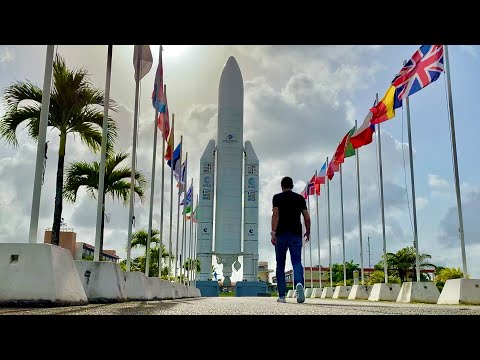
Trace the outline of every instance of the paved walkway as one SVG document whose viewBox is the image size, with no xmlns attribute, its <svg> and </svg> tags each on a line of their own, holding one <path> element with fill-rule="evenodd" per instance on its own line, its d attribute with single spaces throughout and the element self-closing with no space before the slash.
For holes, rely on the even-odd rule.
<svg viewBox="0 0 480 360">
<path fill-rule="evenodd" d="M 277 303 L 276 298 L 256 297 L 213 297 L 211 298 L 197 298 L 141 302 L 131 302 L 112 304 L 92 304 L 84 306 L 49 308 L 0 308 L 0 315 L 22 315 L 26 314 L 43 315 L 476 315 L 480 315 L 480 305 L 450 305 L 395 303 L 397 302 L 373 302 L 366 300 L 307 299 L 304 304 L 297 304 L 295 299 L 287 299 L 287 303 Z"/>
</svg>

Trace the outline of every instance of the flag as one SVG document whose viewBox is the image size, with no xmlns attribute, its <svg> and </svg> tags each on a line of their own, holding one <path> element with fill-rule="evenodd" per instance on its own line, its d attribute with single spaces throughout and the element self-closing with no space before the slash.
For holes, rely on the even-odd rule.
<svg viewBox="0 0 480 360">
<path fill-rule="evenodd" d="M 140 81 L 145 75 L 147 75 L 151 68 L 153 63 L 153 59 L 151 51 L 149 45 L 135 45 L 134 48 L 133 63 L 135 72 L 134 77 L 136 81 Z M 140 61 L 139 73 L 137 75 L 137 62 Z"/>
<path fill-rule="evenodd" d="M 328 166 L 326 174 L 330 180 L 333 178 L 334 174 L 334 172 L 338 172 L 339 170 L 339 165 L 335 163 L 335 155 L 330 162 Z"/>
<path fill-rule="evenodd" d="M 308 195 L 319 195 L 320 193 L 320 183 L 317 183 L 315 174 L 313 175 L 308 185 Z"/>
<path fill-rule="evenodd" d="M 177 187 L 179 187 L 180 191 L 180 192 L 184 192 L 186 182 L 187 170 L 187 161 L 186 159 L 182 165 L 181 170 L 178 175 L 179 177 L 178 179 L 176 174 L 174 174 L 178 182 L 177 183 Z"/>
<path fill-rule="evenodd" d="M 167 141 L 170 132 L 169 115 L 169 111 L 167 101 L 166 93 L 164 93 L 165 103 L 165 107 L 164 112 L 160 112 L 159 115 L 157 123 L 158 128 L 162 131 L 162 133 L 164 141 Z"/>
<path fill-rule="evenodd" d="M 325 162 L 321 168 L 318 174 L 316 179 L 316 183 L 321 184 L 325 184 L 325 180 L 326 172 L 327 163 Z"/>
<path fill-rule="evenodd" d="M 167 161 L 167 165 L 174 169 L 177 164 L 178 160 L 180 160 L 180 155 L 182 152 L 182 143 L 178 143 L 177 148 L 176 146 L 175 150 L 171 156 L 171 158 Z M 173 168 L 172 165 L 172 157 L 173 159 Z M 171 136 L 170 137 L 171 139 Z"/>
<path fill-rule="evenodd" d="M 165 160 L 171 161 L 172 156 L 173 142 L 173 131 L 168 135 L 170 135 L 168 139 L 166 151 L 164 157 Z M 169 166 L 171 165 L 168 162 Z"/>
<path fill-rule="evenodd" d="M 334 163 L 337 165 L 343 163 L 345 157 L 349 157 L 354 155 L 355 151 L 349 141 L 349 140 L 351 136 L 355 131 L 355 127 L 354 127 L 348 132 L 347 132 L 338 146 L 334 156 Z M 346 156 L 346 151 L 348 143 L 350 145 L 351 145 L 351 150 L 349 150 L 349 152 L 348 156 Z M 351 153 L 353 150 L 353 154 Z"/>
<path fill-rule="evenodd" d="M 178 184 L 181 180 L 181 174 L 182 170 L 186 168 L 186 160 L 181 166 L 179 161 L 177 161 L 174 168 L 174 172 L 173 174 L 176 180 L 177 180 L 177 187 L 180 187 L 180 189 L 179 193 L 182 193 L 184 189 L 183 185 L 179 184 L 181 185 Z"/>
<path fill-rule="evenodd" d="M 192 204 L 193 188 L 194 187 L 190 186 L 185 196 L 180 205 L 184 205 L 183 215 L 184 214 L 190 213 L 192 209 Z"/>
<path fill-rule="evenodd" d="M 160 55 L 154 82 L 154 86 L 152 94 L 152 104 L 155 109 L 160 113 L 165 113 L 166 99 L 164 90 L 163 77 L 163 67 L 162 54 L 163 48 L 161 47 Z"/>
<path fill-rule="evenodd" d="M 444 45 L 422 45 L 413 55 L 407 63 L 406 63 L 392 82 L 392 84 L 398 91 L 398 97 L 400 101 L 405 98 L 417 92 L 436 80 L 444 70 Z"/>
<path fill-rule="evenodd" d="M 378 124 L 394 117 L 395 115 L 395 109 L 396 109 L 402 106 L 402 100 L 399 99 L 399 90 L 395 86 L 391 85 L 383 97 L 378 104 L 371 108 L 370 111 L 372 114 L 372 118 L 370 121 L 371 124 Z"/>
<path fill-rule="evenodd" d="M 344 155 L 345 158 L 350 157 L 355 155 L 355 150 L 350 140 L 351 136 L 353 135 L 356 130 L 354 126 L 349 132 L 345 148 Z"/>
<path fill-rule="evenodd" d="M 307 199 L 308 197 L 308 184 L 307 184 L 300 194 L 301 195 L 305 198 L 303 199 Z"/>
<path fill-rule="evenodd" d="M 371 111 L 369 111 L 362 124 L 352 135 L 350 138 L 350 141 L 354 149 L 370 144 L 372 141 L 372 137 L 375 130 L 375 126 L 369 122 L 373 115 Z M 376 100 L 374 104 L 375 107 Z"/>
<path fill-rule="evenodd" d="M 200 215 L 200 211 L 198 210 L 200 210 L 198 206 L 198 202 L 197 204 L 194 211 L 193 210 L 192 216 L 192 220 L 194 223 L 198 223 L 199 221 Z"/>
</svg>

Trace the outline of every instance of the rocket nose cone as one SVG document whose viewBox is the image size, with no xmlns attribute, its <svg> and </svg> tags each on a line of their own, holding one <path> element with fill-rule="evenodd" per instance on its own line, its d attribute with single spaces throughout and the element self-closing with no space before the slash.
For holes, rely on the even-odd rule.
<svg viewBox="0 0 480 360">
<path fill-rule="evenodd" d="M 241 76 L 241 71 L 235 57 L 231 56 L 230 56 L 224 66 L 222 73 L 222 78 L 224 77 L 235 78 L 239 79 L 243 81 L 242 74 Z"/>
</svg>

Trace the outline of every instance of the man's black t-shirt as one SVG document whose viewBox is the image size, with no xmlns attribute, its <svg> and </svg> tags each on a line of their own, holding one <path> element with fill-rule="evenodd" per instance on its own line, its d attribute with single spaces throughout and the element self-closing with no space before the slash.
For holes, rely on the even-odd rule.
<svg viewBox="0 0 480 360">
<path fill-rule="evenodd" d="M 302 236 L 302 225 L 300 215 L 301 217 L 302 210 L 307 210 L 306 201 L 302 196 L 292 191 L 288 190 L 274 195 L 272 202 L 274 207 L 279 207 L 279 219 L 276 231 L 276 234 L 279 235 L 285 232 L 290 232 Z"/>
</svg>

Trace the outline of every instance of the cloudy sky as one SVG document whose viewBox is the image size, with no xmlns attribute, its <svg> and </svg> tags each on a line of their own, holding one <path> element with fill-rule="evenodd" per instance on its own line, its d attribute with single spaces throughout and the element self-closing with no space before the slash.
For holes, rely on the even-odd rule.
<svg viewBox="0 0 480 360">
<path fill-rule="evenodd" d="M 235 56 L 242 72 L 245 90 L 244 139 L 252 142 L 260 164 L 259 261 L 268 261 L 270 269 L 275 269 L 274 249 L 270 243 L 271 197 L 280 190 L 280 181 L 283 176 L 292 176 L 295 184 L 294 191 L 300 192 L 311 177 L 334 152 L 343 135 L 357 122 L 362 123 L 377 94 L 382 97 L 394 76 L 420 45 L 294 46 L 235 46 L 165 45 L 163 60 L 170 112 L 175 114 L 176 140 L 182 134 L 189 159 L 189 176 L 198 187 L 199 159 L 208 141 L 216 138 L 218 85 L 223 66 L 230 55 Z M 410 98 L 419 247 L 420 252 L 431 254 L 434 265 L 462 268 L 446 90 L 446 78 L 444 73 L 439 79 Z M 468 270 L 472 278 L 480 278 L 480 247 L 478 214 L 480 210 L 480 174 L 472 145 L 477 142 L 480 125 L 476 118 L 476 86 L 480 81 L 480 46 L 455 45 L 449 47 L 453 98 Z M 383 123 L 381 132 L 387 252 L 394 252 L 413 243 L 410 176 L 406 114 L 399 108 L 395 118 Z M 0 242 L 27 242 L 32 198 L 36 146 L 23 129 L 17 132 L 20 146 L 14 149 L 0 139 Z M 360 168 L 364 266 L 375 265 L 383 253 L 379 190 L 377 139 L 359 150 Z M 133 75 L 133 46 L 114 46 L 110 96 L 119 104 L 119 111 L 114 114 L 119 130 L 117 149 L 131 152 L 135 87 Z M 30 80 L 42 87 L 46 46 L 0 46 L 0 86 L 2 90 L 14 81 Z M 154 114 L 150 99 L 158 57 L 158 45 L 152 45 L 154 65 L 141 84 L 137 166 L 151 182 Z M 343 186 L 346 260 L 360 263 L 355 161 L 353 157 L 346 159 L 343 168 Z M 95 86 L 104 89 L 107 46 L 75 46 L 59 45 L 57 51 L 64 56 L 69 67 L 87 69 Z M 74 204 L 64 202 L 63 216 L 68 226 L 74 228 L 78 241 L 94 244 L 97 202 L 82 191 Z M 49 129 L 46 136 L 49 141 L 48 159 L 41 201 L 38 238 L 42 242 L 44 229 L 52 226 L 58 149 L 58 132 Z M 108 198 L 106 207 L 111 220 L 106 224 L 105 249 L 115 249 L 122 258 L 126 256 L 128 208 Z M 333 262 L 342 263 L 342 239 L 339 177 L 336 173 L 330 187 L 332 251 Z M 66 162 L 99 159 L 99 154 L 92 154 L 79 139 L 72 136 L 67 139 Z M 323 188 L 319 201 L 321 265 L 328 266 L 328 241 L 326 227 L 326 193 Z M 310 245 L 314 264 L 318 264 L 318 239 L 316 233 L 316 213 L 313 209 L 312 240 L 306 247 L 305 265 L 310 265 Z M 149 199 L 145 203 L 135 202 L 136 230 L 148 227 Z M 159 228 L 161 163 L 157 162 L 153 226 Z M 170 184 L 166 175 L 164 229 L 168 240 Z M 241 270 L 232 279 L 241 279 Z M 174 220 L 173 240 L 177 234 Z M 369 236 L 371 252 L 366 245 Z M 0 104 L 0 117 L 5 113 Z M 312 196 L 309 203 L 316 205 Z"/>
</svg>

